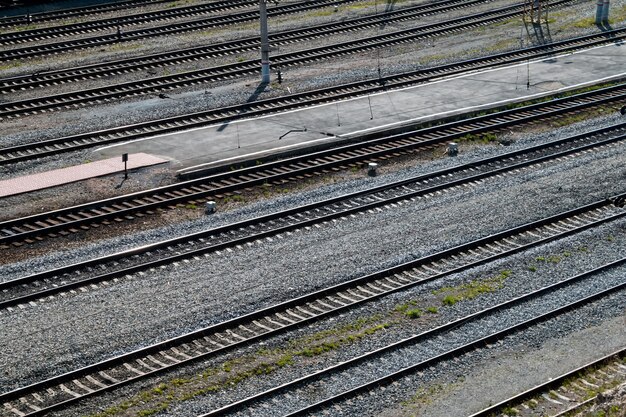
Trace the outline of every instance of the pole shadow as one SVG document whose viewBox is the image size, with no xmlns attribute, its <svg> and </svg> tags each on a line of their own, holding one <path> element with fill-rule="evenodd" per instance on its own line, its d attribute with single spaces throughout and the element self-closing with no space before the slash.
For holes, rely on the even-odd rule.
<svg viewBox="0 0 626 417">
<path fill-rule="evenodd" d="M 254 91 L 249 97 L 246 101 L 246 103 L 252 103 L 258 100 L 259 96 L 266 90 L 269 84 L 260 82 Z M 218 132 L 222 132 L 230 125 L 230 121 L 225 121 L 217 130 Z M 237 116 L 245 115 L 247 111 L 247 108 L 244 108 Z"/>
</svg>

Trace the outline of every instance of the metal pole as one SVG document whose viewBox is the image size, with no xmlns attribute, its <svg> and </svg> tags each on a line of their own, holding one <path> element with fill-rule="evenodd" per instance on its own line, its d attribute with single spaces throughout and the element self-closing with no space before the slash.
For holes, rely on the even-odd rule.
<svg viewBox="0 0 626 417">
<path fill-rule="evenodd" d="M 127 161 L 128 161 L 128 153 L 126 153 L 122 155 L 122 160 L 124 163 L 124 178 L 125 180 L 128 179 Z"/>
<path fill-rule="evenodd" d="M 603 0 L 597 0 L 596 17 L 596 25 L 601 25 L 602 21 L 603 5 Z"/>
<path fill-rule="evenodd" d="M 610 0 L 604 0 L 603 4 L 602 17 L 602 22 L 606 24 L 610 23 L 609 22 L 609 14 Z"/>
<path fill-rule="evenodd" d="M 269 53 L 270 51 L 268 35 L 267 16 L 266 0 L 260 0 L 260 22 L 261 44 L 261 61 L 262 69 L 261 73 L 262 77 L 261 82 L 264 84 L 269 84 L 270 80 L 270 64 Z"/>
</svg>

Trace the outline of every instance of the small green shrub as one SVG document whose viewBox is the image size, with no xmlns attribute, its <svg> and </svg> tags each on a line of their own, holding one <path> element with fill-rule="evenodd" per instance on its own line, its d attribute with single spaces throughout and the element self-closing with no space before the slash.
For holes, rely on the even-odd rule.
<svg viewBox="0 0 626 417">
<path fill-rule="evenodd" d="M 442 300 L 442 304 L 449 306 L 451 306 L 455 304 L 459 301 L 459 298 L 456 296 L 450 295 L 446 295 Z"/>
<path fill-rule="evenodd" d="M 278 367 L 283 367 L 289 365 L 293 365 L 294 361 L 293 359 L 293 355 L 289 354 L 283 356 L 275 362 Z"/>
<path fill-rule="evenodd" d="M 167 385 L 163 383 L 160 384 L 152 390 L 153 394 L 158 395 L 159 395 L 163 394 L 166 389 L 167 391 Z"/>
<path fill-rule="evenodd" d="M 519 411 L 516 409 L 512 407 L 504 407 L 502 410 L 503 414 L 509 415 L 510 416 L 514 416 L 519 414 Z"/>
<path fill-rule="evenodd" d="M 395 311 L 401 312 L 405 312 L 412 306 L 418 305 L 417 304 L 417 302 L 412 300 L 406 303 L 398 305 L 395 307 Z"/>
<path fill-rule="evenodd" d="M 406 311 L 406 316 L 412 319 L 420 318 L 422 314 L 422 310 L 418 309 L 412 309 Z"/>
<path fill-rule="evenodd" d="M 558 263 L 562 260 L 561 259 L 559 256 L 553 255 L 548 258 L 548 262 L 554 263 Z"/>
</svg>

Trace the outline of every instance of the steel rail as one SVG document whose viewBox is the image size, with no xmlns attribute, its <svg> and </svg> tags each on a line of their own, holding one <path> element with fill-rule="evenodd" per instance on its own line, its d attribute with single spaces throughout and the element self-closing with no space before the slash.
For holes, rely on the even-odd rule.
<svg viewBox="0 0 626 417">
<path fill-rule="evenodd" d="M 353 307 L 368 301 L 427 282 L 508 256 L 528 249 L 623 217 L 625 212 L 616 213 L 607 200 L 594 203 L 501 232 L 409 262 L 310 293 L 227 321 L 121 355 L 20 388 L 0 394 L 0 403 L 18 400 L 20 408 L 32 401 L 40 409 L 42 397 L 53 396 L 55 403 L 46 410 L 65 406 L 88 396 L 107 391 L 151 375 L 254 341 Z M 137 372 L 112 374 L 116 366 L 125 369 L 124 363 L 132 363 Z M 135 359 L 145 358 L 150 365 L 141 369 Z M 442 267 L 434 263 L 445 259 L 449 269 L 441 271 Z M 32 408 L 27 408 L 31 415 L 40 415 L 43 411 L 32 412 Z M 67 387 L 78 396 L 67 396 Z M 494 245 L 501 246 L 500 250 L 493 250 Z"/>
<path fill-rule="evenodd" d="M 626 288 L 626 281 L 612 287 L 554 309 L 547 313 L 542 314 L 492 334 L 431 358 L 412 365 L 344 392 L 295 411 L 284 415 L 283 417 L 291 417 L 302 416 L 321 408 L 354 396 L 365 391 L 374 389 L 387 384 L 401 377 L 435 365 L 443 361 L 458 357 L 485 345 L 499 341 L 505 337 L 570 311 L 613 294 Z M 601 267 L 574 277 L 580 279 L 590 276 L 626 262 L 626 257 L 621 260 Z M 364 356 L 344 362 L 336 367 L 336 369 L 344 369 L 353 363 L 368 359 Z M 422 334 L 400 341 L 398 345 L 403 346 L 421 339 Z M 220 409 L 219 412 L 203 414 L 201 417 L 217 416 L 223 414 Z M 464 319 L 460 322 L 454 321 L 452 328 L 468 321 Z M 558 282 L 556 289 L 561 287 Z M 522 295 L 521 300 L 527 297 Z"/>
<path fill-rule="evenodd" d="M 112 198 L 7 221 L 0 222 L 0 244 L 21 241 L 46 234 L 112 218 L 118 218 L 135 213 L 185 202 L 217 196 L 270 182 L 278 183 L 289 179 L 364 161 L 370 161 L 394 153 L 427 147 L 453 140 L 468 134 L 475 134 L 535 120 L 540 116 L 547 117 L 569 111 L 583 109 L 592 104 L 604 103 L 616 93 L 622 98 L 626 92 L 626 85 L 621 85 L 572 96 L 427 128 L 416 131 L 360 141 L 328 150 L 320 151 L 230 172 L 220 173 L 180 183 Z M 617 133 L 622 129 L 619 125 L 595 131 L 597 135 Z"/>
<path fill-rule="evenodd" d="M 231 1 L 222 1 L 164 9 L 156 11 L 110 18 L 43 28 L 10 32 L 0 34 L 0 45 L 10 45 L 51 39 L 59 37 L 66 38 L 73 35 L 80 35 L 120 27 L 124 25 L 136 25 L 170 20 L 175 19 L 235 10 L 245 7 L 251 7 L 258 3 L 248 0 L 233 0 Z"/>
<path fill-rule="evenodd" d="M 588 278 L 594 275 L 622 265 L 626 263 L 626 257 L 610 263 L 567 279 L 555 283 L 468 315 L 451 321 L 445 324 L 361 355 L 335 365 L 331 366 L 237 401 L 203 414 L 198 417 L 211 417 L 220 416 L 237 410 L 244 406 L 249 407 L 258 401 L 289 389 L 318 379 L 324 376 L 343 371 L 366 361 L 375 359 L 376 357 L 437 336 L 473 321 L 507 308 L 511 307 Z M 431 366 L 442 360 L 449 359 L 502 337 L 509 335 L 514 331 L 522 329 L 535 321 L 554 317 L 555 311 L 565 311 L 559 308 L 530 319 L 526 320 L 521 324 L 514 325 L 488 336 L 449 351 L 405 368 L 400 371 L 375 380 L 375 381 L 324 400 L 286 415 L 291 416 L 299 416 L 333 402 L 344 398 L 357 392 L 363 391 L 365 387 L 374 388 L 376 383 L 384 383 L 401 375 Z M 607 290 L 609 294 L 625 287 L 626 282 Z M 597 292 L 593 299 L 599 297 Z M 569 302 L 568 307 L 573 304 Z M 599 293 L 604 294 L 604 290 Z"/>
<path fill-rule="evenodd" d="M 163 119 L 42 141 L 23 145 L 18 145 L 0 149 L 0 164 L 29 160 L 65 152 L 82 149 L 99 145 L 141 138 L 157 134 L 161 134 L 216 124 L 243 118 L 250 118 L 313 105 L 327 103 L 349 98 L 358 97 L 392 88 L 404 87 L 450 75 L 478 69 L 493 67 L 495 63 L 504 64 L 501 55 L 476 59 L 420 71 L 392 76 L 381 79 L 370 80 L 334 87 L 254 102 Z M 511 63 L 553 54 L 545 49 L 537 54 L 529 53 L 518 53 L 507 62 Z M 578 44 L 569 50 L 579 49 L 582 45 Z"/>
<path fill-rule="evenodd" d="M 83 38 L 20 48 L 16 48 L 0 51 L 0 62 L 44 56 L 93 47 L 97 47 L 131 41 L 143 40 L 148 38 L 179 34 L 192 31 L 203 30 L 229 25 L 244 23 L 259 20 L 258 10 L 245 13 L 240 13 L 229 16 L 218 16 L 210 18 L 135 30 L 87 38 Z M 276 16 L 302 12 L 356 1 L 357 0 L 307 0 L 275 7 L 268 11 L 268 16 Z"/>
<path fill-rule="evenodd" d="M 486 0 L 441 0 L 436 2 L 406 7 L 373 15 L 355 18 L 320 25 L 301 27 L 302 37 L 308 35 L 312 37 L 324 36 L 330 33 L 339 33 L 339 30 L 332 31 L 333 27 L 345 27 L 344 31 L 373 26 L 373 25 L 411 19 L 445 11 L 455 10 L 486 2 Z M 270 35 L 270 41 L 274 43 L 288 35 L 298 33 L 298 29 L 279 32 L 275 32 Z M 235 41 L 223 43 L 224 47 L 229 45 L 233 46 L 244 41 L 260 44 L 258 36 Z M 111 19 L 107 21 L 90 22 L 89 25 L 101 25 L 105 28 L 114 27 L 118 19 Z M 238 17 L 234 15 L 215 18 L 216 24 L 227 25 L 230 20 Z M 152 22 L 147 15 L 138 15 L 141 21 Z M 210 5 L 217 10 L 229 6 L 228 1 L 222 6 Z M 66 36 L 71 33 L 68 28 L 68 33 L 62 33 L 59 27 L 59 35 Z M 54 34 L 45 33 L 46 39 L 54 36 Z M 14 36 L 23 36 L 24 32 L 17 32 Z M 253 5 L 257 3 L 248 1 L 245 5 Z M 276 14 L 271 8 L 269 12 Z M 2 35 L 0 35 L 0 45 L 2 41 Z"/>
<path fill-rule="evenodd" d="M 260 61 L 255 59 L 211 68 L 185 72 L 174 75 L 162 76 L 73 92 L 4 103 L 0 104 L 0 120 L 47 111 L 107 102 L 142 95 L 157 95 L 173 89 L 258 73 Z M 413 29 L 408 29 L 387 34 L 274 56 L 272 60 L 275 66 L 287 67 L 360 52 L 452 32 L 509 18 L 522 12 L 524 7 L 521 4 L 489 12 L 473 15 Z M 534 47 L 534 51 L 542 51 L 551 56 L 560 52 L 556 43 L 549 46 Z M 607 42 L 606 35 L 602 34 L 594 39 L 602 44 Z M 433 70 L 422 70 L 422 78 L 432 76 Z M 524 52 L 517 51 L 506 55 L 509 59 Z M 571 48 L 570 41 L 564 45 L 567 51 Z M 621 35 L 626 38 L 626 28 L 621 30 Z M 466 67 L 465 71 L 478 68 Z M 610 42 L 618 41 L 611 38 Z M 254 106 L 256 101 L 248 106 Z M 580 48 L 579 43 L 575 48 Z M 561 0 L 566 2 L 571 0 Z"/>
<path fill-rule="evenodd" d="M 468 184 L 474 184 L 488 178 L 544 163 L 570 155 L 586 152 L 592 149 L 626 141 L 626 135 L 616 138 L 612 138 L 563 150 L 567 145 L 577 141 L 577 137 L 565 139 L 447 169 L 358 192 L 344 195 L 204 231 L 183 236 L 74 264 L 11 280 L 0 282 L 0 309 L 28 303 L 35 300 L 118 277 L 132 274 L 232 247 L 287 232 L 374 209 L 410 199 L 422 197 Z M 165 256 L 155 260 L 142 261 L 137 265 L 119 265 L 125 260 L 137 261 L 137 255 L 148 254 L 152 259 L 159 250 L 166 251 Z M 92 269 L 108 271 L 103 274 L 89 277 L 77 278 Z M 12 295 L 17 289 L 28 294 L 16 297 Z M 562 150 L 552 154 L 543 154 L 547 150 Z M 172 255 L 167 248 L 175 248 L 176 254 Z M 34 285 L 36 292 L 29 291 L 29 285 Z M 55 284 L 54 279 L 62 279 L 63 283 Z M 187 244 L 191 247 L 186 249 L 179 246 Z M 421 189 L 420 184 L 431 185 Z M 432 186 L 438 180 L 442 182 Z"/>
<path fill-rule="evenodd" d="M 92 15 L 130 9 L 164 3 L 171 3 L 171 0 L 131 0 L 121 2 L 95 5 L 75 8 L 71 8 L 52 11 L 40 12 L 22 15 L 4 17 L 0 17 L 0 28 L 6 28 L 14 26 L 27 25 L 71 18 L 80 18 Z"/>
<path fill-rule="evenodd" d="M 251 37 L 228 42 L 216 43 L 208 46 L 196 47 L 126 59 L 82 66 L 65 69 L 39 72 L 35 74 L 30 74 L 0 78 L 0 93 L 7 93 L 32 88 L 97 78 L 165 66 L 185 62 L 202 60 L 226 54 L 258 49 L 260 42 L 259 37 Z M 369 27 L 385 22 L 395 22 L 414 18 L 444 11 L 460 9 L 484 2 L 487 0 L 451 0 L 413 6 L 371 16 L 349 19 L 336 22 L 271 33 L 268 38 L 273 45 L 280 45 L 293 43 L 302 40 Z"/>
<path fill-rule="evenodd" d="M 550 417 L 558 417 L 573 416 L 573 412 L 583 408 L 584 407 L 590 405 L 598 399 L 597 395 L 588 399 L 577 404 L 573 405 L 567 409 L 560 412 Z"/>
<path fill-rule="evenodd" d="M 525 391 L 510 397 L 486 408 L 478 412 L 472 414 L 467 417 L 486 417 L 494 415 L 499 410 L 508 406 L 514 406 L 534 397 L 546 390 L 555 388 L 561 385 L 567 380 L 571 378 L 576 377 L 579 373 L 584 372 L 597 367 L 610 361 L 613 361 L 626 355 L 626 348 L 624 348 L 588 363 L 554 378 L 552 378 Z M 597 396 L 594 397 L 573 406 L 573 407 L 555 415 L 553 417 L 564 415 L 586 404 L 595 400 Z"/>
</svg>

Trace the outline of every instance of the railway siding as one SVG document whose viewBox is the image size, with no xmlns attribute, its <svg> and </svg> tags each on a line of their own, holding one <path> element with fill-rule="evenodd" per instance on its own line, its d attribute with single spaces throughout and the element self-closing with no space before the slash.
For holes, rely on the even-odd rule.
<svg viewBox="0 0 626 417">
<path fill-rule="evenodd" d="M 267 243 L 259 246 L 259 249 L 260 248 L 266 245 L 271 244 L 271 245 L 278 244 L 279 246 L 283 246 L 288 243 L 290 247 L 291 246 L 288 241 L 285 241 L 285 239 L 282 239 L 282 243 Z M 243 250 L 243 248 L 242 247 L 243 252 L 237 252 L 236 257 L 238 262 L 242 261 L 241 260 L 241 256 L 248 250 Z M 183 273 L 183 275 L 187 273 L 179 269 L 183 266 L 181 265 L 182 266 L 176 268 L 173 272 L 178 275 L 178 274 Z M 188 270 L 189 266 L 193 269 L 198 269 L 196 268 L 204 269 L 199 266 L 200 265 L 193 266 L 195 265 L 191 264 L 187 267 L 183 267 Z M 393 210 L 388 212 L 392 213 L 397 210 L 405 210 L 409 208 L 406 206 L 401 206 L 405 208 L 402 209 L 398 208 Z M 156 279 L 160 277 L 156 276 L 155 276 L 151 274 L 145 278 Z M 214 260 L 211 263 L 216 262 L 214 261 L 218 258 L 213 257 Z M 377 214 L 376 217 L 380 216 L 382 214 Z M 226 254 L 222 255 L 220 256 L 229 256 Z M 294 250 L 293 246 L 290 250 Z M 312 263 L 309 267 L 313 267 Z M 300 268 L 298 268 L 297 271 L 300 271 Z M 204 303 L 202 303 L 202 305 L 207 305 Z M 514 178 L 513 180 L 512 178 L 513 182 L 515 182 Z M 279 240 L 276 242 L 280 242 L 280 238 Z M 126 287 L 126 284 L 122 285 Z M 247 285 L 245 284 L 242 282 L 243 285 Z M 589 168 L 589 166 L 586 167 Z M 325 229 L 320 229 L 323 230 Z"/>
<path fill-rule="evenodd" d="M 417 389 L 424 388 L 430 399 L 441 393 L 444 412 L 426 415 L 463 416 L 466 409 L 479 410 L 493 393 L 495 403 L 508 391 L 518 392 L 534 378 L 519 371 L 516 377 L 496 369 L 501 363 L 536 368 L 551 376 L 559 366 L 572 368 L 579 356 L 602 355 L 625 345 L 623 326 L 625 297 L 624 265 L 614 265 L 536 299 L 476 320 L 453 322 L 465 316 L 623 258 L 626 248 L 626 211 L 606 199 L 623 192 L 623 140 L 612 144 L 592 150 L 579 150 L 551 162 L 483 176 L 479 165 L 469 169 L 480 176 L 448 190 L 436 179 L 426 179 L 426 196 L 394 196 L 396 200 L 341 214 L 337 205 L 329 208 L 331 216 L 320 224 L 304 215 L 310 223 L 272 235 L 186 256 L 181 245 L 167 248 L 174 261 L 123 274 L 117 261 L 70 274 L 89 276 L 112 270 L 119 275 L 0 309 L 0 368 L 0 386 L 15 388 L 137 349 L 137 353 L 88 375 L 70 374 L 43 384 L 40 392 L 0 393 L 0 416 L 15 417 L 64 400 L 79 402 L 54 412 L 55 417 L 117 413 L 129 406 L 128 413 L 196 416 L 340 363 L 343 370 L 333 376 L 312 375 L 313 383 L 292 391 L 278 390 L 278 396 L 235 415 L 276 415 L 297 410 L 364 383 L 437 354 L 582 297 L 595 297 L 585 306 L 499 340 L 486 340 L 469 353 L 465 350 L 452 362 L 429 363 L 418 371 L 368 386 L 346 399 L 337 398 L 326 411 L 341 416 L 385 413 L 394 417 L 415 413 L 398 405 L 403 398 L 406 406 Z M 329 182 L 323 188 L 280 198 L 269 198 L 256 205 L 194 221 L 136 233 L 150 222 L 135 221 L 124 236 L 74 249 L 69 248 L 13 265 L 5 256 L 0 281 L 66 265 L 74 259 L 91 258 L 169 238 L 298 205 L 408 178 L 462 161 L 479 163 L 482 157 L 513 149 L 601 129 L 605 136 L 624 123 L 612 97 L 590 112 L 584 99 L 578 112 L 605 116 L 539 135 L 519 132 L 517 115 L 495 117 L 510 132 L 485 146 L 475 146 L 486 126 L 474 120 L 476 132 L 468 133 L 461 124 L 448 127 L 454 138 L 463 141 L 457 158 L 431 154 L 432 161 L 419 160 L 419 166 L 409 168 L 410 158 L 401 158 L 405 168 L 399 172 L 381 163 L 379 176 L 329 184 L 344 176 L 324 174 L 395 155 L 410 155 L 417 146 L 407 137 L 397 137 L 401 151 L 372 142 L 375 153 L 368 156 L 344 149 L 353 159 L 338 161 L 336 156 L 318 153 L 310 162 L 327 166 L 318 173 Z M 379 76 L 373 87 L 381 87 L 381 77 L 424 55 L 391 45 L 320 64 L 310 69 L 291 67 L 295 75 L 284 88 L 324 85 L 326 79 L 352 79 L 376 72 L 364 62 L 378 62 Z M 106 118 L 96 109 L 30 116 L 38 131 L 25 138 L 57 137 L 56 131 L 92 131 L 123 114 L 124 121 L 137 120 L 134 103 L 109 104 Z M 577 54 L 548 61 L 550 79 L 539 82 L 532 66 L 520 65 L 503 83 L 524 90 L 523 68 L 528 68 L 528 87 L 539 95 L 565 81 L 553 69 L 576 61 Z M 480 245 L 451 249 L 456 246 L 596 201 L 591 211 Z M 348 360 L 447 323 L 451 331 L 394 353 L 378 355 L 378 360 L 348 366 Z M 154 116 L 187 111 L 195 93 L 187 91 L 159 105 L 149 104 Z M 488 32 L 505 49 L 518 46 L 519 21 L 511 21 Z M 555 365 L 532 355 L 558 343 L 562 336 L 571 342 L 569 349 L 560 348 Z M 45 159 L 4 165 L 1 172 L 15 175 L 25 168 L 39 170 L 53 162 Z M 222 89 L 214 98 L 223 103 L 245 94 L 244 81 Z M 333 102 L 330 128 L 321 133 L 330 136 L 349 123 Z M 486 48 L 481 31 L 464 31 L 463 48 Z M 455 405 L 453 392 L 466 376 L 476 391 Z M 446 48 L 462 37 L 434 38 L 437 47 L 452 56 L 461 49 Z M 274 182 L 316 176 L 314 168 L 306 167 Z M 496 370 L 494 377 L 471 379 L 473 370 Z M 18 119 L 1 121 L 9 133 L 21 123 Z M 242 180 L 258 179 L 252 170 L 236 173 Z M 62 242 L 75 247 L 83 243 L 72 234 Z M 610 69 L 616 55 L 603 54 L 603 65 Z M 29 250 L 39 245 L 23 245 L 6 251 Z M 567 9 L 578 17 L 586 12 L 575 6 Z M 186 127 L 169 119 L 166 127 L 176 129 Z M 264 232 L 276 223 L 272 220 L 257 227 Z M 87 130 L 79 115 L 91 114 Z M 81 394 L 106 390 L 83 401 Z M 582 120 L 572 112 L 562 121 Z M 311 74 L 323 74 L 322 80 L 308 81 Z M 41 287 L 56 285 L 42 278 Z M 131 398 L 131 404 L 118 402 L 121 397 Z M 2 296 L 12 291 L 0 284 Z M 305 298 L 317 290 L 318 300 Z M 149 213 L 125 213 L 129 218 Z M 309 47 L 325 43 L 317 38 Z M 555 101 L 555 111 L 566 110 Z M 211 195 L 198 186 L 193 191 Z M 146 346 L 170 338 L 165 344 Z M 341 61 L 339 72 L 331 67 Z M 382 189 L 375 200 L 387 195 Z M 353 281 L 364 276 L 372 281 Z M 597 294 L 607 288 L 611 295 Z M 120 131 L 107 134 L 120 138 Z"/>
</svg>

